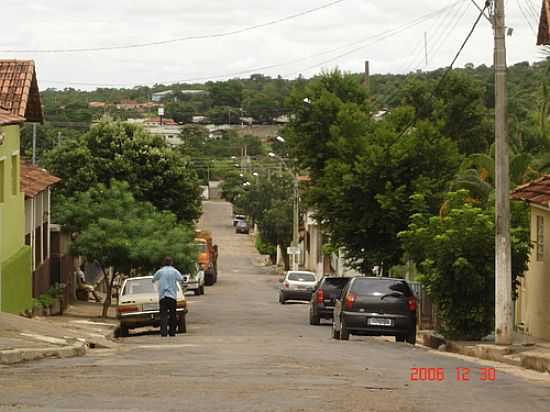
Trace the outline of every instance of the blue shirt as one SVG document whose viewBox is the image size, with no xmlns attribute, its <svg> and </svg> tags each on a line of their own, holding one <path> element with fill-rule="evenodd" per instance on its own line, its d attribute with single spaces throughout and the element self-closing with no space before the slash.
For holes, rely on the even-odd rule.
<svg viewBox="0 0 550 412">
<path fill-rule="evenodd" d="M 177 282 L 184 280 L 181 274 L 178 270 L 171 266 L 164 266 L 155 273 L 153 278 L 153 282 L 158 282 L 158 286 L 159 300 L 167 297 L 172 299 L 177 300 Z"/>
</svg>

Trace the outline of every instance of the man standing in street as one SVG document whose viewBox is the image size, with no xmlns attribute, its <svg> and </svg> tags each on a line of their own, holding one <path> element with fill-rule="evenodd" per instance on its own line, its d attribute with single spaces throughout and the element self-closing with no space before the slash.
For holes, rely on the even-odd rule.
<svg viewBox="0 0 550 412">
<path fill-rule="evenodd" d="M 173 259 L 170 257 L 165 257 L 163 261 L 163 267 L 154 274 L 153 283 L 158 282 L 159 304 L 160 308 L 161 328 L 160 327 L 161 336 L 165 337 L 169 333 L 170 336 L 176 336 L 177 320 L 176 316 L 177 302 L 177 283 L 183 280 L 181 273 L 175 268 L 173 266 Z M 166 327 L 169 322 L 169 329 Z"/>
</svg>

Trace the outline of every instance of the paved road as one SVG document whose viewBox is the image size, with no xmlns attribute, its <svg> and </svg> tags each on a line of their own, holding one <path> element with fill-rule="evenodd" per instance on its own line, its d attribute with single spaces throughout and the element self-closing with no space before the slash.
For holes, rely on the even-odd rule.
<svg viewBox="0 0 550 412">
<path fill-rule="evenodd" d="M 220 247 L 220 274 L 218 284 L 207 289 L 204 296 L 190 298 L 189 333 L 172 338 L 161 338 L 156 330 L 141 332 L 124 339 L 117 350 L 94 350 L 84 358 L 43 361 L 9 368 L 0 368 L 0 410 L 15 411 L 245 411 L 402 411 L 406 412 L 455 411 L 550 411 L 550 379 L 545 375 L 487 362 L 482 363 L 383 339 L 352 337 L 347 343 L 331 340 L 329 325 L 315 327 L 307 325 L 307 304 L 278 305 L 277 300 L 277 278 L 272 271 L 259 266 L 253 244 L 246 235 L 234 235 L 230 221 L 230 204 L 206 201 L 203 227 L 213 230 Z M 410 381 L 410 367 L 444 368 L 448 375 L 443 382 Z M 498 365 L 496 381 L 479 382 L 479 367 Z M 471 381 L 456 382 L 454 372 L 457 367 L 472 369 Z"/>
</svg>

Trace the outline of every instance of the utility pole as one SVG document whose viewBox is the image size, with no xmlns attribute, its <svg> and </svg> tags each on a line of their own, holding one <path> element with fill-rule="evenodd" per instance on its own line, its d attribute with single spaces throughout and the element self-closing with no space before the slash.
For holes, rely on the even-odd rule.
<svg viewBox="0 0 550 412">
<path fill-rule="evenodd" d="M 293 235 L 292 246 L 297 249 L 299 245 L 299 187 L 298 176 L 294 174 L 294 192 L 293 225 Z M 299 261 L 299 254 L 293 254 L 292 269 L 297 270 L 299 269 L 298 265 Z"/>
<path fill-rule="evenodd" d="M 367 91 L 369 90 L 370 80 L 370 63 L 369 61 L 365 61 L 365 70 L 363 82 L 364 87 L 368 90 Z"/>
<path fill-rule="evenodd" d="M 495 101 L 496 191 L 495 278 L 495 342 L 499 345 L 508 345 L 512 344 L 513 323 L 512 280 L 511 267 L 510 216 L 510 205 L 509 194 L 510 190 L 509 173 L 509 164 L 507 136 L 507 85 L 506 76 L 507 72 L 506 61 L 505 10 L 504 6 L 505 0 L 494 0 L 494 32 L 495 44 L 494 55 L 495 77 Z"/>
</svg>

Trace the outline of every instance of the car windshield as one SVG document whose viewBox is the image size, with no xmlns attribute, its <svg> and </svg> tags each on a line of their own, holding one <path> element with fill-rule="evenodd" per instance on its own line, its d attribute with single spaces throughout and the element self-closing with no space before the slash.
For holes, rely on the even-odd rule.
<svg viewBox="0 0 550 412">
<path fill-rule="evenodd" d="M 313 282 L 316 280 L 315 275 L 311 273 L 297 272 L 290 272 L 288 275 L 288 280 L 297 281 L 309 282 Z"/>
<path fill-rule="evenodd" d="M 122 295 L 147 294 L 152 294 L 157 293 L 158 289 L 157 290 L 157 285 L 152 282 L 152 278 L 145 278 L 143 279 L 132 279 L 127 281 L 122 291 Z"/>
<path fill-rule="evenodd" d="M 247 226 L 247 223 L 244 221 L 239 221 L 237 225 L 241 227 Z"/>
<path fill-rule="evenodd" d="M 334 291 L 341 291 L 349 281 L 349 278 L 343 277 L 336 277 L 332 278 L 325 278 L 322 285 L 322 289 L 329 292 Z"/>
<path fill-rule="evenodd" d="M 366 295 L 381 296 L 395 292 L 400 293 L 407 297 L 412 296 L 412 292 L 406 281 L 397 279 L 372 279 L 357 279 L 352 286 L 352 291 L 360 295 Z"/>
</svg>

